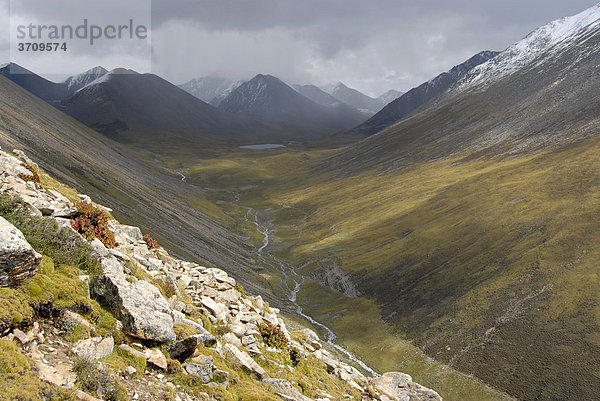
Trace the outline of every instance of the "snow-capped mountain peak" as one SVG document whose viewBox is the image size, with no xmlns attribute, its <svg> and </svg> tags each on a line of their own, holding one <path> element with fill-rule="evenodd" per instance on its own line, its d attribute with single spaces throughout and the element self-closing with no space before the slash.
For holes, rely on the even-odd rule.
<svg viewBox="0 0 600 401">
<path fill-rule="evenodd" d="M 482 89 L 522 68 L 542 62 L 540 57 L 546 58 L 560 53 L 574 43 L 583 39 L 586 34 L 600 27 L 600 3 L 576 15 L 555 20 L 533 31 L 523 39 L 509 47 L 498 56 L 475 68 L 461 80 L 455 89 L 460 91 L 477 87 Z M 590 47 L 589 51 L 597 50 Z"/>
<path fill-rule="evenodd" d="M 73 93 L 82 88 L 102 77 L 106 75 L 109 72 L 101 66 L 97 66 L 89 70 L 77 75 L 67 78 L 64 82 L 67 86 L 69 92 Z"/>
</svg>

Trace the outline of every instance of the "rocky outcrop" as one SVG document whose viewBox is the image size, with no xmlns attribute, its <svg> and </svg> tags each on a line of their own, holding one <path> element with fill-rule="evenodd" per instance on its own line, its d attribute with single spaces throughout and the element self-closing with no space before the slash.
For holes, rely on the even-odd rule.
<svg viewBox="0 0 600 401">
<path fill-rule="evenodd" d="M 42 256 L 38 254 L 26 240 L 22 233 L 4 218 L 0 217 L 0 286 L 5 287 L 17 287 L 25 280 L 35 275 Z"/>
<path fill-rule="evenodd" d="M 235 364 L 236 364 L 245 370 L 249 372 L 257 374 L 259 378 L 266 378 L 267 374 L 265 370 L 255 361 L 246 353 L 235 346 L 231 344 L 225 344 L 223 347 L 223 354 Z"/>
<path fill-rule="evenodd" d="M 164 342 L 174 341 L 176 337 L 173 330 L 174 322 L 170 312 L 171 310 L 166 300 L 157 288 L 146 281 L 138 280 L 132 283 L 128 281 L 124 273 L 123 266 L 116 258 L 111 256 L 102 259 L 103 274 L 93 278 L 91 285 L 92 295 L 108 305 L 115 314 L 119 316 L 123 324 L 124 330 L 127 334 L 143 339 Z"/>
<path fill-rule="evenodd" d="M 279 379 L 267 378 L 262 381 L 270 385 L 274 388 L 276 392 L 283 400 L 288 401 L 314 401 L 310 398 L 305 396 L 295 387 L 288 381 L 284 379 Z"/>
<path fill-rule="evenodd" d="M 78 341 L 72 350 L 76 355 L 89 360 L 101 359 L 109 355 L 113 352 L 114 345 L 114 341 L 112 337 L 102 338 L 101 336 Z"/>
<path fill-rule="evenodd" d="M 399 401 L 443 401 L 440 395 L 436 392 L 413 382 L 411 376 L 398 372 L 388 372 L 380 377 L 371 379 L 371 382 L 376 389 L 388 396 L 393 397 Z"/>
</svg>

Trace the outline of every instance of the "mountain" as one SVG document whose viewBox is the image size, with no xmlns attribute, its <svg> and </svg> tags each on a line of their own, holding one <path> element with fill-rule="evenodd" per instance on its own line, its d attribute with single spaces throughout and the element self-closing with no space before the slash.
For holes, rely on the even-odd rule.
<svg viewBox="0 0 600 401">
<path fill-rule="evenodd" d="M 341 103 L 341 101 L 314 85 L 293 85 L 292 87 L 299 93 L 316 103 L 325 106 L 332 106 Z"/>
<path fill-rule="evenodd" d="M 383 104 L 378 100 L 370 97 L 354 89 L 348 87 L 341 82 L 338 82 L 337 84 L 327 90 L 328 93 L 337 99 L 362 111 L 370 112 L 374 114 L 381 110 Z"/>
<path fill-rule="evenodd" d="M 215 108 L 159 77 L 152 74 L 140 74 L 130 70 L 117 69 L 109 72 L 60 102 L 60 109 L 109 137 L 126 143 L 165 146 L 186 143 L 190 145 L 213 143 L 251 143 L 256 141 L 286 138 L 286 131 L 277 130 L 259 120 L 237 116 Z M 168 144 L 164 143 L 160 145 L 155 141 L 169 139 Z"/>
<path fill-rule="evenodd" d="M 302 218 L 282 221 L 280 226 L 295 227 L 295 245 L 285 253 L 294 255 L 297 266 L 330 258 L 324 268 L 343 270 L 356 285 L 356 290 L 380 307 L 370 315 L 382 317 L 431 356 L 522 400 L 595 399 L 600 391 L 600 345 L 596 333 L 600 332 L 597 267 L 600 256 L 600 236 L 596 217 L 600 212 L 597 199 L 600 143 L 600 76 L 596 73 L 600 62 L 600 4 L 572 17 L 560 19 L 538 29 L 491 60 L 472 69 L 454 84 L 405 118 L 367 138 L 319 161 L 310 172 L 294 172 L 308 178 L 291 193 L 268 195 L 298 210 Z M 341 313 L 353 309 L 340 301 L 339 310 L 314 300 L 315 319 L 336 316 L 324 323 L 346 319 L 350 328 L 358 321 Z M 356 337 L 364 329 L 356 327 Z"/>
<path fill-rule="evenodd" d="M 500 53 L 489 51 L 484 51 L 477 54 L 461 64 L 454 67 L 450 70 L 441 74 L 429 81 L 424 83 L 417 87 L 410 90 L 391 102 L 379 112 L 364 123 L 354 129 L 353 131 L 365 135 L 371 135 L 396 122 L 434 97 L 440 94 L 472 69 L 495 57 Z"/>
<path fill-rule="evenodd" d="M 72 94 L 86 86 L 92 82 L 102 77 L 109 72 L 101 66 L 97 66 L 89 70 L 77 75 L 67 78 L 64 82 L 67 88 L 67 93 Z"/>
<path fill-rule="evenodd" d="M 377 98 L 384 107 L 401 96 L 406 92 L 402 92 L 395 90 L 389 90 L 381 95 Z"/>
<path fill-rule="evenodd" d="M 193 79 L 179 86 L 182 89 L 201 100 L 210 104 L 212 100 L 221 96 L 226 92 L 231 90 L 231 86 L 235 83 L 228 79 L 220 77 L 202 77 Z"/>
<path fill-rule="evenodd" d="M 220 109 L 243 116 L 251 116 L 281 122 L 290 127 L 303 127 L 308 132 L 319 132 L 344 129 L 351 125 L 353 121 L 364 121 L 363 114 L 352 108 L 338 102 L 326 107 L 316 103 L 301 94 L 277 78 L 270 75 L 259 74 L 249 81 L 242 84 L 218 104 Z"/>
<path fill-rule="evenodd" d="M 14 63 L 4 64 L 0 69 L 0 75 L 4 76 L 30 92 L 51 104 L 56 105 L 62 99 L 68 95 L 68 87 L 63 83 L 55 83 L 45 79 L 22 67 Z"/>
</svg>

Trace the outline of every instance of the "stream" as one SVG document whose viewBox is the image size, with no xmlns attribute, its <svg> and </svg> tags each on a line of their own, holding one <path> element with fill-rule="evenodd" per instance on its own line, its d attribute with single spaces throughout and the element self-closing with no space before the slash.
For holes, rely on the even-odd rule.
<svg viewBox="0 0 600 401">
<path fill-rule="evenodd" d="M 256 257 L 262 264 L 282 273 L 282 278 L 279 285 L 289 301 L 294 305 L 296 313 L 314 325 L 319 327 L 325 331 L 327 343 L 343 354 L 370 374 L 376 377 L 380 375 L 351 353 L 341 346 L 335 343 L 337 337 L 331 329 L 322 323 L 317 321 L 310 316 L 304 313 L 302 308 L 297 301 L 297 296 L 304 281 L 304 277 L 295 271 L 295 266 L 273 255 L 265 250 L 269 244 L 270 233 L 269 228 L 260 223 L 257 211 L 250 207 L 242 206 L 237 203 L 240 198 L 238 193 L 234 193 L 235 200 L 229 203 L 236 207 L 246 209 L 245 220 L 255 226 L 257 231 L 263 236 L 263 242 L 261 247 L 257 250 Z"/>
</svg>

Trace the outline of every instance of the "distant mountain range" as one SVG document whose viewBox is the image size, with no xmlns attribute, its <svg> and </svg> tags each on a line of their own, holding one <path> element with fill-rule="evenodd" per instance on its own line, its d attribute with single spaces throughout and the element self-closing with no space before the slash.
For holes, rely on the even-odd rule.
<svg viewBox="0 0 600 401">
<path fill-rule="evenodd" d="M 445 72 L 396 98 L 375 115 L 352 131 L 365 135 L 370 135 L 376 133 L 395 122 L 401 119 L 412 111 L 418 108 L 445 90 L 475 67 L 486 62 L 499 54 L 498 52 L 490 51 L 483 51 L 472 57 L 463 63 L 456 66 L 447 72 Z"/>
<path fill-rule="evenodd" d="M 358 90 L 348 87 L 341 82 L 339 82 L 332 87 L 326 88 L 326 92 L 328 93 L 337 99 L 354 107 L 364 112 L 368 112 L 374 114 L 381 110 L 381 108 L 385 105 L 381 99 L 376 99 L 364 94 Z"/>
<path fill-rule="evenodd" d="M 204 148 L 206 144 L 246 144 L 266 142 L 299 141 L 323 138 L 334 132 L 350 128 L 364 121 L 368 117 L 349 106 L 342 104 L 323 106 L 311 101 L 274 77 L 260 75 L 246 83 L 232 83 L 224 79 L 201 79 L 188 82 L 187 89 L 206 99 L 214 95 L 213 103 L 223 104 L 220 108 L 216 108 L 154 74 L 140 74 L 132 70 L 118 69 L 109 72 L 100 66 L 58 83 L 49 81 L 15 64 L 9 64 L 0 68 L 0 73 L 42 99 L 110 138 L 126 143 L 150 146 L 158 139 L 168 139 L 174 144 L 197 144 Z"/>
<path fill-rule="evenodd" d="M 270 75 L 259 74 L 249 81 L 243 83 L 226 96 L 219 104 L 220 109 L 239 115 L 258 117 L 269 120 L 281 121 L 286 124 L 319 126 L 331 129 L 346 129 L 352 127 L 354 122 L 358 121 L 362 122 L 367 117 L 357 110 L 343 103 L 330 101 L 324 104 L 315 102 L 292 88 L 277 78 Z"/>
</svg>

